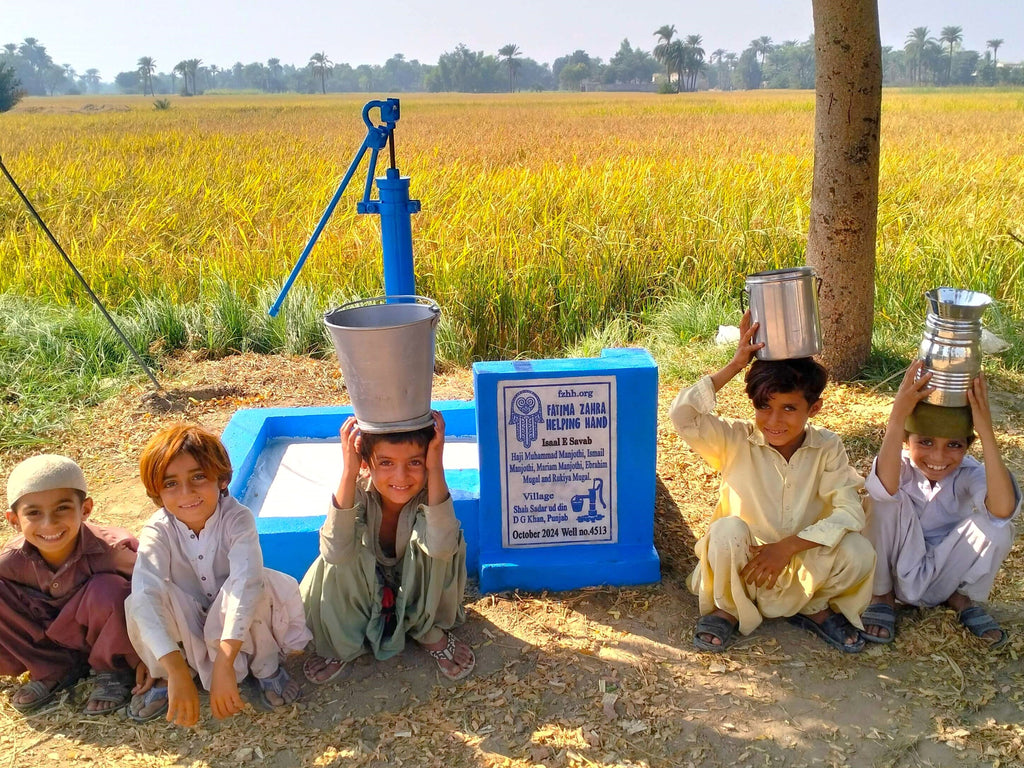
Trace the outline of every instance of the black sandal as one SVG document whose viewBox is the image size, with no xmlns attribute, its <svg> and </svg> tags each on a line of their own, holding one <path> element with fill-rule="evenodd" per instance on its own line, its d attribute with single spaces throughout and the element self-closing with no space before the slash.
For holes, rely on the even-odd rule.
<svg viewBox="0 0 1024 768">
<path fill-rule="evenodd" d="M 738 623 L 734 623 L 720 616 L 713 614 L 708 614 L 700 617 L 695 626 L 693 639 L 695 647 L 699 650 L 707 652 L 721 652 L 730 646 L 735 639 Z M 701 638 L 701 634 L 710 635 L 720 640 L 722 644 L 715 644 Z"/>
<path fill-rule="evenodd" d="M 814 633 L 830 645 L 846 653 L 858 653 L 862 651 L 865 645 L 865 641 L 858 631 L 842 613 L 833 613 L 819 624 L 806 615 L 798 613 L 788 619 L 790 623 Z M 857 641 L 847 644 L 846 640 L 851 637 L 855 637 Z"/>
</svg>

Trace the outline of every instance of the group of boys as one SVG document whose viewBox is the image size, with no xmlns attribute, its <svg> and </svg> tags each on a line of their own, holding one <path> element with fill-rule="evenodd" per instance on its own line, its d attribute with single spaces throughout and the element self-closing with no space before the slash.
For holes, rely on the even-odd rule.
<svg viewBox="0 0 1024 768">
<path fill-rule="evenodd" d="M 750 362 L 759 348 L 748 313 L 743 319 L 737 351 L 727 366 L 679 392 L 669 414 L 679 434 L 722 476 L 719 499 L 706 534 L 695 545 L 699 562 L 688 583 L 700 602 L 693 644 L 702 651 L 719 652 L 756 628 L 764 618 L 786 617 L 844 652 L 859 652 L 867 642 L 888 643 L 896 637 L 896 602 L 919 606 L 950 605 L 968 630 L 998 647 L 1008 636 L 981 605 L 1012 542 L 1022 494 L 1002 460 L 994 434 L 984 378 L 974 381 L 966 409 L 935 407 L 924 401 L 933 390 L 919 360 L 909 368 L 895 398 L 882 446 L 866 481 L 866 504 L 859 494 L 865 483 L 850 465 L 840 436 L 807 423 L 820 410 L 828 373 L 813 359 Z M 129 598 L 139 542 L 126 531 L 88 522 L 93 506 L 81 468 L 69 458 L 43 454 L 20 463 L 8 477 L 6 518 L 20 533 L 0 553 L 0 675 L 30 675 L 10 699 L 18 711 L 33 712 L 91 672 L 96 679 L 84 711 L 100 715 L 122 707 L 130 693 L 167 708 L 168 688 L 155 687 L 150 672 L 174 682 L 177 671 L 162 669 L 172 656 L 185 680 L 197 668 L 204 686 L 213 690 L 220 657 L 200 664 L 203 648 L 173 652 L 182 641 L 165 633 L 159 598 Z M 466 551 L 443 476 L 444 420 L 436 413 L 437 424 L 419 437 L 372 442 L 350 418 L 340 432 L 346 462 L 321 535 L 320 554 L 300 588 L 316 649 L 303 669 L 312 683 L 333 681 L 368 646 L 380 659 L 401 651 L 406 633 L 432 654 L 444 676 L 454 681 L 470 673 L 475 662 L 471 649 L 447 631 L 461 621 Z M 209 500 L 184 503 L 170 513 L 195 540 L 216 510 L 252 514 L 226 495 L 226 481 L 215 472 Z M 754 408 L 753 422 L 715 416 L 716 393 L 749 365 L 745 388 Z M 277 667 L 277 646 L 265 665 L 256 651 L 247 662 L 269 693 L 287 701 L 295 698 L 295 687 Z M 178 485 L 164 479 L 180 459 L 181 446 L 165 457 L 170 464 L 147 481 L 147 492 L 166 508 Z M 125 599 L 152 603 L 126 627 Z M 299 617 L 300 632 L 281 647 L 300 648 L 311 635 Z M 976 433 L 982 444 L 984 464 L 965 454 Z M 203 553 L 196 548 L 196 590 L 204 589 Z M 237 687 L 227 686 L 232 693 L 219 716 L 238 711 Z M 199 523 L 187 519 L 192 508 L 209 507 Z M 187 725 L 199 716 L 197 711 L 174 717 Z M 143 661 L 129 635 L 143 638 Z M 162 578 L 154 570 L 154 596 Z M 241 638 L 227 657 L 235 661 Z"/>
<path fill-rule="evenodd" d="M 754 630 L 764 618 L 786 617 L 843 652 L 860 652 L 867 642 L 890 643 L 896 636 L 896 603 L 926 607 L 948 604 L 968 630 L 994 647 L 1005 644 L 1008 635 L 978 601 L 986 601 L 997 572 L 1012 545 L 1022 494 L 1002 459 L 994 433 L 984 376 L 977 376 L 967 394 L 969 405 L 957 408 L 930 404 L 931 376 L 918 360 L 908 368 L 895 398 L 883 442 L 865 483 L 850 465 L 840 436 L 807 423 L 821 408 L 828 372 L 813 359 L 752 360 L 763 344 L 754 341 L 758 327 L 747 312 L 740 325 L 741 337 L 733 359 L 723 368 L 681 391 L 671 408 L 671 418 L 681 437 L 721 475 L 720 497 L 706 534 L 695 544 L 699 562 L 688 582 L 699 598 L 700 617 L 694 631 L 694 645 L 702 651 L 718 652 Z M 754 408 L 754 422 L 723 418 L 713 413 L 718 390 L 749 366 L 745 388 Z M 976 432 L 982 446 L 984 464 L 966 454 Z M 867 490 L 863 505 L 858 492 Z"/>
</svg>

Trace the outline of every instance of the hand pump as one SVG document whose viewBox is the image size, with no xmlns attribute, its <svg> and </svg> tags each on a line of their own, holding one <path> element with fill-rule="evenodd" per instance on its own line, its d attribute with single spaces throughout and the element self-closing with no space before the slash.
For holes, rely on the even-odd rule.
<svg viewBox="0 0 1024 768">
<path fill-rule="evenodd" d="M 363 198 L 357 205 L 357 214 L 379 214 L 381 218 L 382 249 L 385 287 L 385 293 L 390 296 L 415 294 L 412 247 L 411 214 L 420 211 L 420 201 L 409 199 L 409 177 L 400 175 L 395 158 L 394 129 L 400 116 L 399 99 L 372 100 L 363 107 L 362 118 L 367 127 L 367 134 L 277 298 L 269 311 L 270 316 L 277 316 L 287 295 L 367 150 L 371 152 Z M 390 166 L 385 175 L 376 179 L 379 195 L 379 199 L 371 200 L 370 196 L 379 150 L 389 147 Z M 381 125 L 374 125 L 369 114 L 372 109 L 379 109 Z"/>
</svg>

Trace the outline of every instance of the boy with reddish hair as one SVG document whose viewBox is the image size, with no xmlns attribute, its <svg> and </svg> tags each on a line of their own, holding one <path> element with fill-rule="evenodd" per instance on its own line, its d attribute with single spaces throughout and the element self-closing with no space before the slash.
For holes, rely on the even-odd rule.
<svg viewBox="0 0 1024 768">
<path fill-rule="evenodd" d="M 8 522 L 21 532 L 0 551 L 0 675 L 18 675 L 27 670 L 32 678 L 11 696 L 12 707 L 25 714 L 36 710 L 53 700 L 58 692 L 75 684 L 92 669 L 96 683 L 84 710 L 86 714 L 109 714 L 127 703 L 132 682 L 143 685 L 146 671 L 132 647 L 125 626 L 124 605 L 136 556 L 137 540 L 123 529 L 99 526 L 86 522 L 93 508 L 82 469 L 68 457 L 46 454 L 28 458 L 13 469 L 7 482 Z"/>
<path fill-rule="evenodd" d="M 158 683 L 148 690 L 140 689 L 128 708 L 129 717 L 141 723 L 166 713 L 166 720 L 182 725 L 196 724 L 199 714 L 199 700 L 192 670 L 210 693 L 211 712 L 219 719 L 234 715 L 244 707 L 237 685 L 252 671 L 266 707 L 287 705 L 298 699 L 299 688 L 280 664 L 280 655 L 302 651 L 310 639 L 295 578 L 264 567 L 255 521 L 251 512 L 227 493 L 232 471 L 226 450 L 215 434 L 188 424 L 174 424 L 156 433 L 143 450 L 139 469 L 149 497 L 162 506 L 145 525 L 139 537 L 139 555 L 126 608 L 129 632 L 137 651 Z"/>
</svg>

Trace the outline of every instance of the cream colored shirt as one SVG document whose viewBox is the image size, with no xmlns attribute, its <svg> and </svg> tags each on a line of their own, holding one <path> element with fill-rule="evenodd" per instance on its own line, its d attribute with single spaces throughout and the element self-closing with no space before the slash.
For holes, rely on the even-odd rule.
<svg viewBox="0 0 1024 768">
<path fill-rule="evenodd" d="M 133 603 L 136 607 L 135 619 L 143 642 L 157 659 L 178 648 L 164 623 L 160 594 L 169 581 L 195 599 L 203 608 L 208 609 L 220 591 L 225 591 L 225 623 L 221 640 L 244 640 L 263 590 L 263 560 L 254 516 L 250 510 L 228 495 L 219 500 L 217 509 L 198 535 L 162 508 L 153 515 L 140 532 L 138 556 L 132 578 L 132 594 L 146 597 Z"/>
<path fill-rule="evenodd" d="M 379 534 L 382 518 L 380 497 L 368 478 L 357 483 L 355 505 L 346 509 L 340 509 L 331 501 L 325 522 L 320 531 L 320 553 L 326 562 L 333 564 L 345 563 L 355 556 L 355 547 L 360 544 L 371 551 L 379 564 L 392 567 L 402 560 L 411 537 L 412 529 L 416 526 L 427 555 L 433 558 L 447 559 L 453 556 L 458 548 L 460 524 L 455 514 L 451 495 L 438 505 L 430 506 L 425 503 L 427 494 L 426 489 L 405 505 L 400 512 L 395 541 L 395 557 L 389 557 L 381 550 Z"/>
<path fill-rule="evenodd" d="M 721 473 L 719 499 L 711 521 L 727 516 L 737 516 L 746 522 L 759 543 L 772 543 L 792 535 L 829 547 L 835 546 L 848 531 L 862 531 L 865 524 L 865 516 L 858 493 L 864 482 L 850 464 L 840 438 L 830 431 L 808 425 L 804 442 L 788 462 L 780 453 L 766 443 L 760 430 L 750 421 L 724 418 L 710 413 L 717 402 L 711 376 L 706 377 L 680 392 L 670 409 L 670 417 L 682 438 L 715 469 Z"/>
</svg>

